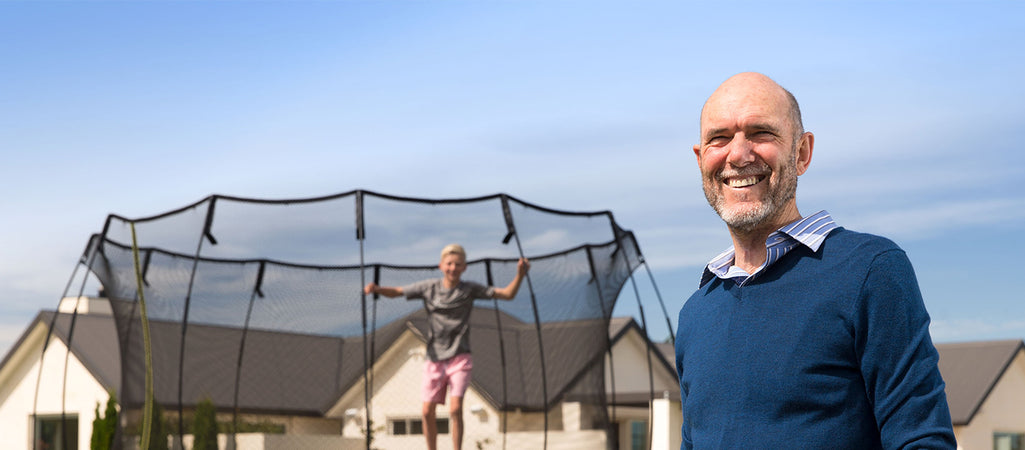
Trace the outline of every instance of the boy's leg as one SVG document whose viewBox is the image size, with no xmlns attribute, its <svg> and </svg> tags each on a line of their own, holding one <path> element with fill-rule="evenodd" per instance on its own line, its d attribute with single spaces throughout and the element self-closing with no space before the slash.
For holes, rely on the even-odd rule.
<svg viewBox="0 0 1025 450">
<path fill-rule="evenodd" d="M 422 423 L 423 431 L 426 441 L 428 450 L 436 450 L 437 425 L 436 418 L 436 405 L 445 401 L 445 392 L 447 383 L 445 371 L 445 362 L 435 362 L 429 360 L 425 362 L 422 387 L 422 394 L 423 398 L 422 413 L 423 421 Z"/>
<path fill-rule="evenodd" d="M 462 409 L 464 394 L 468 387 L 470 380 L 470 376 L 473 364 L 471 354 L 461 354 L 452 358 L 446 369 L 450 385 L 450 394 L 449 398 L 450 404 L 450 432 L 452 436 L 454 450 L 461 450 L 461 446 L 463 438 L 464 430 L 463 410 Z"/>
<path fill-rule="evenodd" d="M 461 445 L 463 437 L 463 419 L 462 410 L 463 396 L 450 396 L 449 400 L 450 404 L 450 432 L 452 436 L 454 450 L 461 450 Z"/>
<path fill-rule="evenodd" d="M 423 408 L 422 412 L 423 420 L 422 426 L 428 450 L 436 450 L 437 427 L 436 418 L 436 402 L 423 402 Z"/>
</svg>

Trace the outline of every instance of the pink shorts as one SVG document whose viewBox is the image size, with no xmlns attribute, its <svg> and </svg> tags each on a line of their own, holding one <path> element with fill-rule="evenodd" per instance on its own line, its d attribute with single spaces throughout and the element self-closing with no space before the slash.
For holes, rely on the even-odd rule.
<svg viewBox="0 0 1025 450">
<path fill-rule="evenodd" d="M 471 370 L 473 365 L 471 355 L 467 352 L 442 361 L 435 362 L 429 360 L 425 362 L 422 390 L 424 402 L 444 404 L 446 397 L 446 387 L 450 385 L 449 396 L 462 398 L 469 384 Z"/>
</svg>

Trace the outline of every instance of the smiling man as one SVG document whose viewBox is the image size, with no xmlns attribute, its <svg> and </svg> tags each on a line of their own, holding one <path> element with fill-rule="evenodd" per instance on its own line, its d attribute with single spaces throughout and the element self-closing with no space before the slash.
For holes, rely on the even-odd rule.
<svg viewBox="0 0 1025 450">
<path fill-rule="evenodd" d="M 704 271 L 699 288 L 681 308 L 676 343 L 676 366 L 680 382 L 683 415 L 682 448 L 826 448 L 837 449 L 956 448 L 942 380 L 937 367 L 938 356 L 928 332 L 929 321 L 911 264 L 902 250 L 889 239 L 840 228 L 825 211 L 802 217 L 796 203 L 797 178 L 808 170 L 814 147 L 814 135 L 804 131 L 796 98 L 765 75 L 744 72 L 725 81 L 706 101 L 700 116 L 700 142 L 694 148 L 707 200 L 727 225 L 734 245 L 711 261 Z"/>
</svg>

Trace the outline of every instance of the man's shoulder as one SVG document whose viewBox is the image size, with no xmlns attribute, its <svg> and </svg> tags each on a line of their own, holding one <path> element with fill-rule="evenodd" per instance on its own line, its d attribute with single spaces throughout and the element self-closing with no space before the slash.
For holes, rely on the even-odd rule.
<svg viewBox="0 0 1025 450">
<path fill-rule="evenodd" d="M 903 251 L 893 240 L 886 237 L 874 234 L 850 230 L 842 227 L 838 227 L 831 232 L 827 237 L 824 243 L 824 249 L 829 252 L 834 253 L 855 253 L 867 256 L 874 255 L 884 252 L 894 250 Z"/>
</svg>

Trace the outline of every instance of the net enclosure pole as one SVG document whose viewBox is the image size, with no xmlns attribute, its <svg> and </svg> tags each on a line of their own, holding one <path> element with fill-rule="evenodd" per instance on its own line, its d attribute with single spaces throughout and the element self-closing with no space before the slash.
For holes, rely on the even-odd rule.
<svg viewBox="0 0 1025 450">
<path fill-rule="evenodd" d="M 183 394 L 185 347 L 191 302 L 191 297 L 204 241 L 208 240 L 213 244 L 218 243 L 211 233 L 212 225 L 217 197 L 212 196 L 209 203 L 203 231 L 198 240 L 186 293 L 181 331 L 178 373 L 178 390 L 177 394 L 178 426 L 175 443 L 175 448 L 181 448 L 184 431 L 184 409 Z"/>
<path fill-rule="evenodd" d="M 507 421 L 508 417 L 507 410 L 508 397 L 507 382 L 507 366 L 504 341 L 502 330 L 499 306 L 497 299 L 492 299 L 494 306 L 496 325 L 496 329 L 498 336 L 500 360 L 502 371 L 502 399 L 501 403 L 502 425 L 502 448 L 505 449 L 507 440 Z M 487 280 L 489 286 L 494 286 L 494 282 L 491 265 L 491 260 L 485 260 L 485 265 Z"/>
<path fill-rule="evenodd" d="M 143 342 L 145 366 L 145 393 L 142 423 L 141 449 L 149 449 L 152 426 L 154 404 L 152 359 L 151 346 L 151 338 L 145 299 L 142 271 L 140 267 L 138 254 L 139 250 L 134 222 L 131 222 L 132 245 L 133 259 L 136 278 L 137 294 L 140 306 L 141 324 L 144 342 Z"/>
<path fill-rule="evenodd" d="M 609 330 L 611 318 L 611 308 L 606 308 L 603 292 L 594 261 L 594 257 L 591 245 L 586 247 L 586 252 L 591 276 L 596 288 L 602 313 L 603 330 L 606 344 L 606 350 L 609 361 L 609 371 L 610 379 L 612 411 L 611 422 L 615 424 L 616 418 L 616 396 L 614 363 L 612 349 L 612 343 L 609 334 Z M 604 395 L 604 376 L 602 379 L 602 395 Z"/>
<path fill-rule="evenodd" d="M 66 429 L 67 425 L 66 403 L 67 393 L 67 381 L 73 342 L 75 333 L 76 325 L 79 313 L 79 308 L 89 275 L 87 271 L 83 277 L 75 301 L 75 306 L 72 312 L 67 337 L 67 343 L 63 370 L 61 392 L 61 426 Z M 69 448 L 68 433 L 61 433 L 61 439 L 63 448 Z M 59 308 L 55 315 L 59 315 Z"/>
<path fill-rule="evenodd" d="M 36 417 L 38 406 L 38 398 L 42 377 L 44 362 L 44 358 L 49 345 L 49 341 L 53 334 L 59 314 L 54 314 L 48 325 L 47 334 L 43 342 L 40 354 L 39 369 L 37 372 L 37 377 L 33 399 L 32 418 Z M 89 245 L 76 264 L 62 294 L 61 299 L 65 298 L 70 291 L 73 284 L 79 268 L 85 264 L 86 255 L 89 251 Z M 37 426 L 33 422 L 33 434 Z M 36 443 L 33 439 L 33 449 L 36 449 Z"/>
<path fill-rule="evenodd" d="M 366 283 L 365 276 L 365 263 L 364 242 L 365 234 L 363 216 L 363 191 L 356 191 L 355 196 L 356 238 L 359 244 L 360 268 L 360 282 L 359 289 L 361 301 L 362 330 L 363 334 L 362 348 L 363 356 L 364 406 L 366 418 L 365 423 L 365 450 L 371 450 L 371 437 L 372 429 L 370 412 L 370 387 L 369 376 L 370 372 L 368 351 L 367 302 L 367 297 L 363 287 Z"/>
<path fill-rule="evenodd" d="M 542 410 L 544 422 L 544 427 L 543 448 L 547 449 L 549 423 L 548 414 L 548 401 L 547 376 L 542 334 L 536 296 L 534 292 L 529 271 L 526 275 L 526 282 L 531 301 L 532 309 L 535 322 L 535 328 L 537 336 L 542 380 Z M 514 222 L 509 205 L 509 200 L 507 195 L 503 194 L 501 197 L 503 212 L 507 227 L 508 233 L 504 240 L 505 244 L 512 238 L 514 238 L 517 246 L 518 252 L 521 258 L 525 258 L 525 254 L 523 250 L 521 241 L 516 231 Z"/>
<path fill-rule="evenodd" d="M 646 355 L 648 370 L 649 391 L 648 404 L 648 428 L 647 433 L 650 447 L 650 441 L 652 429 L 652 401 L 654 394 L 653 366 L 651 353 L 652 347 L 648 333 L 646 318 L 637 285 L 633 275 L 633 271 L 634 267 L 631 266 L 629 255 L 623 244 L 622 235 L 626 233 L 616 225 L 614 219 L 612 221 L 618 248 L 623 251 L 623 260 L 626 267 L 630 282 L 634 292 L 641 321 L 642 330 L 646 349 Z M 639 259 L 641 258 L 639 250 L 635 245 L 635 249 Z"/>
<path fill-rule="evenodd" d="M 641 251 L 635 236 L 632 240 L 639 260 L 640 264 L 644 266 L 649 278 L 657 299 L 662 310 L 665 320 L 671 341 L 675 346 L 675 335 L 669 315 L 659 289 L 656 282 L 651 269 Z M 632 236 L 634 235 L 630 232 L 627 232 Z"/>
<path fill-rule="evenodd" d="M 71 349 L 78 309 L 78 304 L 84 291 L 86 282 L 88 278 L 88 271 L 83 276 L 76 301 L 67 338 L 67 346 L 64 365 L 61 392 L 61 426 L 66 428 L 66 391 L 68 366 L 70 361 Z M 47 334 L 43 342 L 40 357 L 39 368 L 34 392 L 32 414 L 32 418 L 36 417 L 38 405 L 38 398 L 42 375 L 44 359 L 46 351 L 60 313 L 59 305 L 48 325 Z M 67 297 L 70 292 L 79 268 L 84 265 L 91 264 L 96 252 L 90 242 L 75 266 L 62 294 L 59 304 Z M 62 443 L 67 449 L 67 433 L 63 433 L 62 438 Z M 37 422 L 33 419 L 33 434 L 38 427 Z M 87 264 L 86 255 L 91 255 Z M 33 438 L 33 449 L 37 444 Z"/>
<path fill-rule="evenodd" d="M 374 388 L 376 377 L 373 367 L 376 361 L 376 344 L 377 312 L 379 295 L 373 295 L 371 302 L 371 312 L 369 346 L 369 358 L 370 362 L 368 366 L 369 374 L 367 388 L 368 393 L 374 393 Z M 374 283 L 379 285 L 380 277 L 380 265 L 374 265 Z M 367 409 L 367 416 L 370 417 L 372 410 L 372 401 L 366 405 Z M 367 443 L 372 444 L 372 442 Z"/>
<path fill-rule="evenodd" d="M 232 428 L 227 443 L 228 449 L 235 449 L 237 445 L 237 434 L 239 426 L 239 399 L 240 393 L 241 371 L 254 303 L 257 297 L 264 298 L 264 294 L 262 288 L 266 266 L 266 261 L 259 261 L 257 276 L 250 297 L 248 304 L 240 342 L 236 367 L 234 388 L 233 403 Z"/>
<path fill-rule="evenodd" d="M 642 257 L 641 261 L 648 274 L 657 298 L 662 309 L 671 341 L 675 346 L 675 333 L 672 326 L 671 320 L 662 297 L 654 278 L 652 271 L 646 261 Z"/>
</svg>

